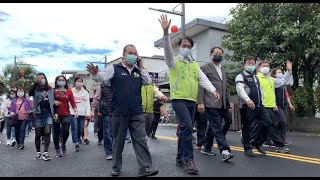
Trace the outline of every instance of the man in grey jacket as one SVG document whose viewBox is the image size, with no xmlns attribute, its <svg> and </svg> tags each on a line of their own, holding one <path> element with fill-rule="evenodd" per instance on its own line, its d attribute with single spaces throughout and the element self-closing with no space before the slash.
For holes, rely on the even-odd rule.
<svg viewBox="0 0 320 180">
<path fill-rule="evenodd" d="M 228 117 L 229 109 L 233 109 L 233 105 L 230 102 L 230 95 L 228 91 L 226 73 L 222 68 L 220 63 L 222 60 L 223 50 L 219 47 L 213 47 L 210 52 L 210 62 L 202 66 L 201 69 L 216 89 L 216 90 L 220 95 L 220 99 L 215 98 L 210 92 L 208 92 L 203 88 L 199 86 L 198 99 L 198 111 L 201 113 L 206 113 L 207 118 L 209 122 L 209 126 L 207 134 L 207 141 L 204 146 L 201 150 L 201 153 L 214 156 L 216 154 L 212 151 L 213 141 L 213 137 L 215 137 L 222 157 L 222 161 L 227 161 L 234 157 L 230 152 L 230 148 L 226 141 L 225 134 L 223 133 L 221 121 L 223 116 L 229 122 L 230 116 Z"/>
</svg>

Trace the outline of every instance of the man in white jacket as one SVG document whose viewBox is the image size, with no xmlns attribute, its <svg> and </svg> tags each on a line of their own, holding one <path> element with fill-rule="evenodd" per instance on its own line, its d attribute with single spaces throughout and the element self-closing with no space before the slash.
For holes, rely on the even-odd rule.
<svg viewBox="0 0 320 180">
<path fill-rule="evenodd" d="M 90 114 L 91 110 L 90 103 L 89 95 L 88 91 L 84 89 L 83 84 L 83 79 L 80 77 L 76 77 L 74 81 L 75 86 L 76 87 L 72 88 L 73 96 L 74 96 L 77 107 L 78 112 L 78 116 L 76 119 L 75 114 L 75 113 L 72 107 L 69 105 L 70 108 L 70 112 L 72 117 L 70 122 L 72 135 L 72 140 L 75 146 L 75 152 L 79 151 L 79 143 L 80 137 L 83 132 L 84 124 L 86 118 L 90 118 Z"/>
</svg>

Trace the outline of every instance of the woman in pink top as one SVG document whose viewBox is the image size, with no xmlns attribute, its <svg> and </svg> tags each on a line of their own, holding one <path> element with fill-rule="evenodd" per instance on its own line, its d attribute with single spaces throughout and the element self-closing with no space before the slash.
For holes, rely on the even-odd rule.
<svg viewBox="0 0 320 180">
<path fill-rule="evenodd" d="M 16 148 L 18 148 L 22 150 L 24 149 L 25 131 L 25 126 L 26 128 L 27 120 L 26 122 L 27 115 L 31 109 L 30 102 L 29 100 L 25 98 L 24 88 L 18 88 L 17 91 L 17 97 L 13 99 L 11 103 L 11 107 L 9 110 L 10 116 L 12 116 L 16 114 L 18 114 L 18 122 L 14 125 L 15 129 L 15 133 L 17 144 Z"/>
</svg>

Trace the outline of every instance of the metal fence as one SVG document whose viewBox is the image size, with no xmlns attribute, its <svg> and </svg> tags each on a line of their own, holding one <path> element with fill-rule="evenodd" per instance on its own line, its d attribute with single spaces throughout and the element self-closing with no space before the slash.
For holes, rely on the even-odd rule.
<svg viewBox="0 0 320 180">
<path fill-rule="evenodd" d="M 241 119 L 239 107 L 239 101 L 238 96 L 232 96 L 231 98 L 231 102 L 234 103 L 234 110 L 235 111 L 231 112 L 232 124 L 230 126 L 229 130 L 238 131 L 242 129 Z"/>
</svg>

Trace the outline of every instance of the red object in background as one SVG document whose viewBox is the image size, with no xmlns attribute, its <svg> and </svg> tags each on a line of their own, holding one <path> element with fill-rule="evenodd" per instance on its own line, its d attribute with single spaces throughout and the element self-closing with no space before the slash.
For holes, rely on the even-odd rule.
<svg viewBox="0 0 320 180">
<path fill-rule="evenodd" d="M 19 73 L 21 74 L 19 75 L 24 75 L 25 73 L 25 72 L 22 68 Z"/>
<path fill-rule="evenodd" d="M 175 33 L 178 32 L 178 27 L 175 25 L 174 24 L 171 28 L 171 32 Z"/>
</svg>

